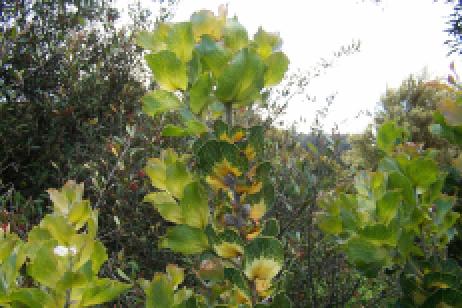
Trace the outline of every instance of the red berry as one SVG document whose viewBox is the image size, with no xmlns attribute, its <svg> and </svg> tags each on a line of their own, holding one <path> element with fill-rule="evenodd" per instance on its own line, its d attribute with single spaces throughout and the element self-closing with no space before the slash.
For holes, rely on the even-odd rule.
<svg viewBox="0 0 462 308">
<path fill-rule="evenodd" d="M 146 175 L 145 171 L 141 169 L 141 170 L 138 171 L 138 176 L 141 178 L 145 177 Z"/>
<path fill-rule="evenodd" d="M 134 192 L 134 191 L 138 190 L 138 184 L 135 182 L 131 182 L 129 185 L 129 189 Z"/>
</svg>

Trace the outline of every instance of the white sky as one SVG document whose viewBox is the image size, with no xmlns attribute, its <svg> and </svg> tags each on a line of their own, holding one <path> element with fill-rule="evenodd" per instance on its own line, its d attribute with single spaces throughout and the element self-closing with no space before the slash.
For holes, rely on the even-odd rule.
<svg viewBox="0 0 462 308">
<path fill-rule="evenodd" d="M 435 3 L 431 0 L 383 0 L 381 4 L 375 4 L 371 0 L 229 0 L 181 0 L 175 15 L 174 21 L 187 20 L 193 12 L 205 8 L 216 12 L 219 5 L 228 2 L 228 16 L 237 15 L 240 22 L 253 34 L 260 25 L 267 31 L 279 32 L 284 42 L 283 47 L 291 62 L 289 70 L 308 70 L 322 58 L 330 59 L 333 53 L 343 45 L 348 45 L 354 40 L 361 40 L 361 49 L 359 53 L 343 57 L 335 61 L 334 67 L 328 69 L 324 75 L 313 80 L 305 91 L 311 96 L 316 96 L 321 103 L 324 97 L 336 92 L 337 94 L 328 116 L 324 121 L 325 128 L 329 130 L 333 123 L 338 123 L 341 132 L 361 132 L 372 120 L 365 116 L 354 118 L 360 110 L 374 110 L 377 102 L 387 87 L 396 87 L 411 73 L 419 74 L 426 68 L 431 77 L 446 76 L 449 71 L 449 63 L 454 60 L 457 67 L 461 67 L 460 57 L 455 56 L 447 57 L 448 49 L 443 43 L 448 38 L 444 32 L 446 19 L 450 12 L 450 6 L 441 2 Z M 285 121 L 289 123 L 297 120 L 302 116 L 307 119 L 306 124 L 298 124 L 297 129 L 307 133 L 314 113 L 321 105 L 296 99 L 290 103 Z M 148 7 L 153 3 L 149 0 L 142 0 L 143 6 Z"/>
</svg>

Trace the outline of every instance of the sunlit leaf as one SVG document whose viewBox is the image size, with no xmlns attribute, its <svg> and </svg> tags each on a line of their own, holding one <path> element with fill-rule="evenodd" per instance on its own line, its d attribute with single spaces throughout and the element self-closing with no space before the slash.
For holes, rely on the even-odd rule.
<svg viewBox="0 0 462 308">
<path fill-rule="evenodd" d="M 172 93 L 167 91 L 161 90 L 155 90 L 150 92 L 149 92 L 142 97 L 143 107 L 143 112 L 150 116 L 154 116 L 160 113 L 164 113 L 165 112 L 178 110 L 180 108 L 181 104 L 180 100 Z"/>
<path fill-rule="evenodd" d="M 284 53 L 280 52 L 276 52 L 272 54 L 266 59 L 265 58 L 265 63 L 267 67 L 264 78 L 265 82 L 264 83 L 265 87 L 266 87 L 278 84 L 283 78 L 287 70 L 289 65 L 289 61 L 287 57 Z"/>
<path fill-rule="evenodd" d="M 240 51 L 233 59 L 229 65 L 225 69 L 222 75 L 218 78 L 217 82 L 216 95 L 219 100 L 226 103 L 246 103 L 251 102 L 257 98 L 263 86 L 264 80 L 264 71 L 265 67 L 263 62 L 258 55 L 246 48 Z"/>
<path fill-rule="evenodd" d="M 166 248 L 170 249 L 175 252 L 186 254 L 197 254 L 202 252 L 209 247 L 208 242 L 207 236 L 201 229 L 190 227 L 186 225 L 176 225 L 168 228 L 165 236 L 160 240 L 159 245 L 160 248 Z"/>
<path fill-rule="evenodd" d="M 169 50 L 173 51 L 180 60 L 185 63 L 192 59 L 192 51 L 194 47 L 194 41 L 192 29 L 192 26 L 190 22 L 180 22 L 182 23 L 177 23 L 172 26 L 167 39 L 167 45 Z"/>
<path fill-rule="evenodd" d="M 187 88 L 188 78 L 186 72 L 186 67 L 184 63 L 180 61 L 174 53 L 170 51 L 165 50 L 155 54 L 149 54 L 145 56 L 148 65 L 152 71 L 156 82 L 157 82 L 162 89 L 169 91 L 173 91 L 179 89 L 184 90 Z"/>
</svg>

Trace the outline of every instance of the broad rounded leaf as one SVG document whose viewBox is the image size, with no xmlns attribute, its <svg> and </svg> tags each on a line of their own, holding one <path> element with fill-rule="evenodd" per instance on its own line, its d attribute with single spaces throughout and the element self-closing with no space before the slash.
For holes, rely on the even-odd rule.
<svg viewBox="0 0 462 308">
<path fill-rule="evenodd" d="M 265 63 L 267 67 L 264 78 L 264 83 L 265 87 L 272 86 L 278 84 L 283 78 L 287 70 L 289 65 L 289 61 L 287 57 L 284 53 L 280 52 L 276 52 L 271 55 L 266 59 L 265 58 Z"/>
<path fill-rule="evenodd" d="M 198 182 L 193 182 L 184 187 L 184 193 L 183 197 L 180 202 L 181 212 L 182 210 L 183 223 L 189 226 L 203 229 L 207 226 L 209 218 L 209 214 L 208 197 L 205 191 Z"/>
<path fill-rule="evenodd" d="M 190 90 L 190 107 L 191 111 L 197 114 L 201 113 L 204 108 L 211 102 L 211 96 L 210 96 L 212 88 L 212 82 L 211 78 L 209 74 L 205 73 L 199 77 L 197 81 L 193 84 Z"/>
<path fill-rule="evenodd" d="M 191 23 L 189 22 L 181 22 L 173 25 L 169 33 L 167 40 L 168 50 L 173 51 L 180 60 L 185 63 L 192 59 L 192 51 L 194 47 L 194 41 Z"/>
<path fill-rule="evenodd" d="M 175 162 L 167 165 L 166 172 L 166 185 L 167 189 L 174 197 L 179 198 L 183 197 L 184 190 L 187 185 L 192 181 L 192 176 L 187 169 L 186 164 L 180 161 Z"/>
<path fill-rule="evenodd" d="M 244 244 L 240 236 L 235 232 L 231 230 L 227 229 L 223 233 L 219 234 L 213 244 L 213 248 L 217 255 L 223 258 L 234 258 L 239 256 L 244 253 Z"/>
<path fill-rule="evenodd" d="M 142 202 L 148 202 L 152 204 L 157 210 L 162 217 L 166 220 L 177 224 L 181 224 L 183 222 L 183 218 L 181 209 L 178 205 L 176 201 L 169 193 L 165 192 L 155 192 L 147 194 L 144 198 Z"/>
<path fill-rule="evenodd" d="M 164 113 L 165 112 L 178 110 L 180 108 L 181 104 L 180 100 L 172 93 L 164 90 L 155 90 L 146 94 L 142 97 L 143 107 L 143 112 L 150 116 L 154 116 L 160 113 Z"/>
<path fill-rule="evenodd" d="M 173 308 L 174 300 L 174 291 L 168 278 L 165 274 L 156 273 L 152 281 L 148 285 L 143 288 L 146 294 L 146 302 L 145 304 L 147 308 Z"/>
<path fill-rule="evenodd" d="M 186 225 L 176 225 L 178 226 L 169 227 L 165 236 L 160 240 L 159 247 L 162 248 L 166 248 L 170 249 L 175 252 L 186 254 L 198 254 L 209 248 L 208 239 L 204 231 L 200 229 L 191 227 Z"/>
<path fill-rule="evenodd" d="M 84 292 L 83 291 L 81 306 L 86 307 L 93 306 L 101 304 L 112 301 L 116 298 L 122 293 L 128 290 L 131 286 L 128 284 L 105 278 L 101 279 L 98 279 L 87 285 Z"/>
<path fill-rule="evenodd" d="M 378 130 L 377 137 L 377 147 L 387 153 L 390 153 L 393 149 L 398 143 L 403 142 L 403 137 L 404 133 L 403 129 L 398 127 L 394 121 L 390 121 L 381 125 Z"/>
<path fill-rule="evenodd" d="M 157 52 L 163 50 L 167 48 L 167 40 L 168 34 L 170 30 L 170 26 L 165 23 L 159 23 L 154 31 L 150 32 L 151 31 L 141 31 L 137 33 L 136 38 L 136 43 L 140 46 L 146 49 L 153 50 L 151 51 Z"/>
<path fill-rule="evenodd" d="M 406 171 L 408 176 L 413 182 L 417 186 L 423 188 L 428 188 L 432 184 L 437 181 L 440 174 L 439 169 L 437 164 L 434 160 L 430 159 L 423 158 L 419 158 L 411 161 Z"/>
<path fill-rule="evenodd" d="M 193 13 L 190 20 L 192 24 L 192 28 L 194 36 L 196 42 L 200 40 L 203 35 L 208 35 L 214 39 L 217 40 L 221 39 L 223 28 L 224 21 L 222 18 L 214 16 L 213 12 L 206 10 L 202 10 L 197 12 Z"/>
<path fill-rule="evenodd" d="M 181 137 L 188 136 L 188 133 L 186 129 L 176 125 L 171 124 L 168 124 L 163 128 L 162 132 L 162 136 L 167 137 Z"/>
<path fill-rule="evenodd" d="M 43 290 L 41 290 L 38 288 L 19 288 L 21 289 L 14 290 L 8 297 L 11 302 L 16 303 L 21 303 L 26 307 L 33 308 L 52 307 L 53 301 L 50 295 Z M 13 305 L 14 307 L 17 305 Z"/>
<path fill-rule="evenodd" d="M 255 33 L 254 38 L 255 47 L 258 54 L 264 59 L 268 57 L 276 50 L 280 47 L 282 43 L 281 39 L 277 33 L 270 33 L 265 31 L 260 27 L 258 31 Z"/>
<path fill-rule="evenodd" d="M 218 99 L 225 103 L 238 103 L 245 104 L 253 101 L 258 97 L 260 92 L 263 87 L 264 79 L 264 72 L 265 66 L 263 62 L 257 54 L 246 48 L 240 51 L 226 68 L 217 81 L 216 95 Z"/>
<path fill-rule="evenodd" d="M 401 203 L 402 197 L 400 193 L 396 191 L 387 191 L 380 200 L 377 201 L 377 214 L 378 220 L 386 225 L 390 223 L 392 219 L 394 219 L 397 214 L 400 203 Z"/>
<path fill-rule="evenodd" d="M 161 88 L 165 90 L 172 91 L 179 89 L 184 90 L 187 88 L 188 78 L 186 72 L 186 67 L 184 63 L 180 61 L 177 57 L 173 52 L 165 50 L 155 54 L 149 54 L 145 56 L 145 58 L 149 67 L 152 71 L 155 79 Z"/>
<path fill-rule="evenodd" d="M 199 149 L 198 156 L 199 160 L 198 163 L 198 167 L 202 170 L 208 173 L 212 172 L 215 164 L 223 162 L 225 159 L 234 167 L 240 170 L 244 170 L 247 168 L 248 162 L 245 158 L 240 155 L 240 152 L 237 146 L 224 141 L 211 140 L 207 142 Z"/>
<path fill-rule="evenodd" d="M 183 282 L 184 278 L 184 269 L 177 266 L 178 265 L 172 264 L 168 264 L 166 267 L 166 272 L 168 275 L 171 281 L 171 284 L 175 290 L 178 286 Z"/>
<path fill-rule="evenodd" d="M 258 237 L 253 240 L 245 247 L 244 262 L 244 272 L 248 279 L 253 280 L 257 279 L 264 280 L 270 280 L 276 276 L 282 268 L 284 257 L 284 252 L 281 242 L 272 237 Z"/>
<path fill-rule="evenodd" d="M 231 19 L 227 21 L 224 30 L 224 42 L 225 46 L 233 51 L 237 51 L 247 46 L 248 44 L 248 35 L 247 31 L 244 26 L 243 26 L 235 19 Z"/>
<path fill-rule="evenodd" d="M 196 48 L 197 53 L 200 55 L 200 59 L 204 70 L 210 70 L 215 77 L 220 76 L 226 66 L 228 61 L 228 57 L 224 49 L 218 44 L 206 35 L 202 37 L 200 44 Z"/>
</svg>

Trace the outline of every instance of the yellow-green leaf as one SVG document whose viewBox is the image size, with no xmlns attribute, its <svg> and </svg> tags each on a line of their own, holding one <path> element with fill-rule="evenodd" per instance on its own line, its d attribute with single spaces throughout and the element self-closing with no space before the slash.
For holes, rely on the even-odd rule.
<svg viewBox="0 0 462 308">
<path fill-rule="evenodd" d="M 194 47 L 194 41 L 192 29 L 190 22 L 181 22 L 173 25 L 169 33 L 167 41 L 168 49 L 174 52 L 181 61 L 185 63 L 192 59 L 192 51 Z"/>
<path fill-rule="evenodd" d="M 155 90 L 150 92 L 149 92 L 142 97 L 143 107 L 143 112 L 150 116 L 154 116 L 158 114 L 170 111 L 174 111 L 180 109 L 181 103 L 177 97 L 173 93 L 163 90 Z"/>
<path fill-rule="evenodd" d="M 264 78 L 265 80 L 265 87 L 272 86 L 277 84 L 283 79 L 284 75 L 288 69 L 289 61 L 287 57 L 284 53 L 280 52 L 276 52 L 272 54 L 266 59 L 265 58 L 265 63 L 267 67 Z"/>
<path fill-rule="evenodd" d="M 180 89 L 184 91 L 187 87 L 188 80 L 186 70 L 186 65 L 178 59 L 174 52 L 169 51 L 165 50 L 155 54 L 149 54 L 145 56 L 148 65 L 152 71 L 156 82 L 157 82 L 162 89 L 169 91 L 174 91 Z"/>
</svg>

